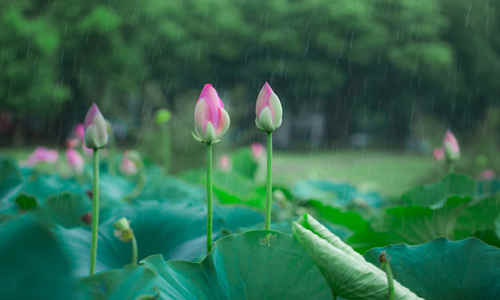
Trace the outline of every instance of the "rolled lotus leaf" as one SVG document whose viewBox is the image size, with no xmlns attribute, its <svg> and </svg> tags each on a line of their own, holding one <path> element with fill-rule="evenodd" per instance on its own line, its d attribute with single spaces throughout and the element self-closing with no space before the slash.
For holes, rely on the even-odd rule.
<svg viewBox="0 0 500 300">
<path fill-rule="evenodd" d="M 306 214 L 293 224 L 293 233 L 300 243 L 311 256 L 323 274 L 335 295 L 344 298 L 354 300 L 358 299 L 385 300 L 388 296 L 388 284 L 386 274 L 378 268 L 365 260 L 363 256 L 356 252 L 348 245 L 322 225 L 311 216 Z M 399 300 L 422 299 L 396 281 L 394 281 L 394 299 Z"/>
</svg>

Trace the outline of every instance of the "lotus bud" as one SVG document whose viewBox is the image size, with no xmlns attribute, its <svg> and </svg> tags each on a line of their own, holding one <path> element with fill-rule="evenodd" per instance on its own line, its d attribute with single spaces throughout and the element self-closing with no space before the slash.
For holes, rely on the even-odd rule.
<svg viewBox="0 0 500 300">
<path fill-rule="evenodd" d="M 446 157 L 449 160 L 455 160 L 459 159 L 460 155 L 460 151 L 458 143 L 455 137 L 451 131 L 447 130 L 443 141 L 444 149 Z"/>
<path fill-rule="evenodd" d="M 495 172 L 491 169 L 484 169 L 480 174 L 480 178 L 486 180 L 491 180 L 495 178 Z"/>
<path fill-rule="evenodd" d="M 195 124 L 195 131 L 192 133 L 195 139 L 201 142 L 210 144 L 219 142 L 222 137 L 227 131 L 230 125 L 230 119 L 228 113 L 224 110 L 224 106 L 216 91 L 211 84 L 205 84 L 196 104 L 194 116 Z"/>
<path fill-rule="evenodd" d="M 77 138 L 83 143 L 84 143 L 85 133 L 85 129 L 84 124 L 78 123 L 75 127 L 73 135 Z"/>
<path fill-rule="evenodd" d="M 140 165 L 141 166 L 142 165 L 142 161 L 139 154 L 135 151 L 125 151 L 122 157 L 120 168 L 121 172 L 127 175 L 133 175 L 137 174 Z"/>
<path fill-rule="evenodd" d="M 81 155 L 74 149 L 71 148 L 66 150 L 66 158 L 68 163 L 72 168 L 74 170 L 78 173 L 82 173 L 84 165 L 84 161 Z"/>
<path fill-rule="evenodd" d="M 99 149 L 107 145 L 109 137 L 108 130 L 108 126 L 107 122 L 102 115 L 98 108 L 96 104 L 92 104 L 85 118 L 84 124 L 85 132 L 85 143 L 86 147 L 93 149 Z"/>
<path fill-rule="evenodd" d="M 435 148 L 433 151 L 433 156 L 436 161 L 440 161 L 444 159 L 444 149 L 442 148 Z"/>
<path fill-rule="evenodd" d="M 230 172 L 232 168 L 231 158 L 227 155 L 222 155 L 219 160 L 219 167 L 222 171 L 226 172 Z"/>
<path fill-rule="evenodd" d="M 259 143 L 254 143 L 251 145 L 251 149 L 252 155 L 255 160 L 259 160 L 263 157 L 265 156 L 265 150 L 263 145 Z"/>
<path fill-rule="evenodd" d="M 257 127 L 261 130 L 268 132 L 272 132 L 281 126 L 282 120 L 282 108 L 281 103 L 278 97 L 271 88 L 269 84 L 265 82 L 257 97 L 256 110 L 256 118 L 255 122 Z"/>
<path fill-rule="evenodd" d="M 113 225 L 115 229 L 114 232 L 115 237 L 119 239 L 124 242 L 128 242 L 132 240 L 133 238 L 133 232 L 130 226 L 130 222 L 124 216 L 117 221 Z"/>
</svg>

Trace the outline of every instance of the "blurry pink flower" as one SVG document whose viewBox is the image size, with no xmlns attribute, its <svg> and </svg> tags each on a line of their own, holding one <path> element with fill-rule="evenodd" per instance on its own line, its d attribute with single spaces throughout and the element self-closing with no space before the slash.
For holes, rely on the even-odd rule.
<svg viewBox="0 0 500 300">
<path fill-rule="evenodd" d="M 267 82 L 265 82 L 258 95 L 256 103 L 256 118 L 255 122 L 258 129 L 268 132 L 272 132 L 281 126 L 282 120 L 282 108 L 281 103 L 278 97 Z"/>
<path fill-rule="evenodd" d="M 433 151 L 433 155 L 435 160 L 438 161 L 440 161 L 444 159 L 444 149 L 442 148 L 435 148 Z"/>
<path fill-rule="evenodd" d="M 77 138 L 83 143 L 84 143 L 85 129 L 84 125 L 82 123 L 78 123 L 80 124 L 77 124 L 74 130 L 74 131 L 73 135 Z"/>
<path fill-rule="evenodd" d="M 495 178 L 495 172 L 493 170 L 489 169 L 484 169 L 480 174 L 480 178 L 483 179 L 487 180 L 491 180 Z"/>
<path fill-rule="evenodd" d="M 66 144 L 67 148 L 75 148 L 79 143 L 80 142 L 79 139 L 75 138 L 69 138 L 71 139 L 67 139 Z"/>
<path fill-rule="evenodd" d="M 444 138 L 443 143 L 444 148 L 447 159 L 451 160 L 455 160 L 459 158 L 460 156 L 460 149 L 457 140 L 453 134 L 450 130 L 447 130 Z"/>
<path fill-rule="evenodd" d="M 66 150 L 66 158 L 68 163 L 72 168 L 74 170 L 78 173 L 82 173 L 84 165 L 84 161 L 82 157 L 75 149 L 71 148 Z"/>
<path fill-rule="evenodd" d="M 223 171 L 227 172 L 231 171 L 232 167 L 232 165 L 230 157 L 227 155 L 222 155 L 219 159 L 219 164 L 218 162 L 219 168 Z"/>
<path fill-rule="evenodd" d="M 27 161 L 21 162 L 22 165 L 31 166 L 32 166 L 40 162 L 53 163 L 57 162 L 58 156 L 58 152 L 55 150 L 48 149 L 44 147 L 37 147 L 34 151 L 29 157 Z"/>
<path fill-rule="evenodd" d="M 122 157 L 121 163 L 120 165 L 120 169 L 124 174 L 129 175 L 134 175 L 138 172 L 138 168 L 136 163 L 132 160 L 130 159 L 128 155 L 130 153 L 127 151 L 125 151 Z"/>
<path fill-rule="evenodd" d="M 262 144 L 258 143 L 253 143 L 252 145 L 251 143 L 251 148 L 252 154 L 255 159 L 259 159 L 263 156 L 265 152 L 264 147 Z"/>
<path fill-rule="evenodd" d="M 194 137 L 201 142 L 209 143 L 216 142 L 225 134 L 229 127 L 230 123 L 230 119 L 228 114 L 224 109 L 224 105 L 216 91 L 211 84 L 205 84 L 195 106 L 194 121 L 195 119 L 195 130 L 193 134 Z"/>
</svg>

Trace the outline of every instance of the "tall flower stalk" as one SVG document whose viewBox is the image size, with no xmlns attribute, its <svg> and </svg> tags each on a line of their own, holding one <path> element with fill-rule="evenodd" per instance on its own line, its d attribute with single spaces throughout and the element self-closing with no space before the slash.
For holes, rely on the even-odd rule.
<svg viewBox="0 0 500 300">
<path fill-rule="evenodd" d="M 98 239 L 99 205 L 99 150 L 107 145 L 109 137 L 108 133 L 109 127 L 107 122 L 102 115 L 96 104 L 93 104 L 87 113 L 84 124 L 85 134 L 84 138 L 86 147 L 92 149 L 93 153 L 93 165 L 92 198 L 92 234 L 90 260 L 90 275 L 94 274 L 97 256 Z"/>
<path fill-rule="evenodd" d="M 256 119 L 255 121 L 257 128 L 267 133 L 267 160 L 266 195 L 266 208 L 265 229 L 269 231 L 271 222 L 272 194 L 272 133 L 281 126 L 282 120 L 282 108 L 281 103 L 278 97 L 267 82 L 265 82 L 258 95 L 256 105 Z"/>
<path fill-rule="evenodd" d="M 212 172 L 213 168 L 213 145 L 219 142 L 222 137 L 227 131 L 230 125 L 230 119 L 228 114 L 224 109 L 224 105 L 216 91 L 211 84 L 205 84 L 199 97 L 196 103 L 194 115 L 195 129 L 192 136 L 199 142 L 206 144 L 207 148 L 207 172 L 206 176 L 207 200 L 207 239 L 206 243 L 207 254 L 211 251 L 212 247 L 213 205 L 213 176 Z"/>
</svg>

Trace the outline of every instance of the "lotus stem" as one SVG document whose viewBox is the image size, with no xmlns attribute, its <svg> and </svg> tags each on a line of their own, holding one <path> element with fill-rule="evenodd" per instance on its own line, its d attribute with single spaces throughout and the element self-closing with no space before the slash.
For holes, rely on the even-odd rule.
<svg viewBox="0 0 500 300">
<path fill-rule="evenodd" d="M 93 151 L 93 190 L 92 213 L 92 238 L 91 243 L 90 266 L 90 275 L 93 275 L 95 271 L 96 261 L 97 256 L 98 238 L 98 233 L 99 211 L 99 151 L 96 147 Z"/>
<path fill-rule="evenodd" d="M 270 229 L 271 219 L 272 197 L 272 132 L 268 132 L 267 135 L 267 167 L 266 190 L 266 212 L 265 225 L 265 229 L 268 230 Z"/>
<path fill-rule="evenodd" d="M 207 177 L 206 181 L 207 195 L 207 241 L 206 239 L 207 247 L 206 245 L 207 251 L 207 255 L 211 251 L 212 247 L 212 227 L 213 223 L 212 219 L 213 215 L 213 186 L 212 179 L 213 173 L 212 175 L 213 163 L 213 143 L 207 143 Z"/>
</svg>

